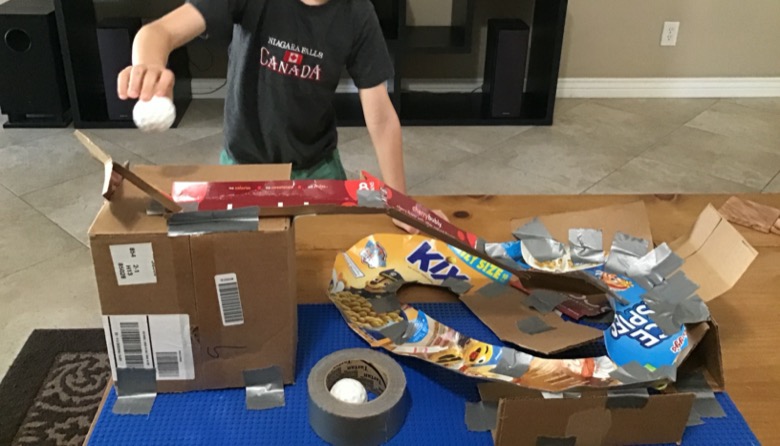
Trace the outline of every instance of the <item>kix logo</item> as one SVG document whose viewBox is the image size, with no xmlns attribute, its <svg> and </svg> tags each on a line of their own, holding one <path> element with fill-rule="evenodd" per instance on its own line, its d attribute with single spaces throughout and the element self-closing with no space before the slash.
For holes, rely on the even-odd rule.
<svg viewBox="0 0 780 446">
<path fill-rule="evenodd" d="M 460 269 L 456 265 L 449 263 L 443 255 L 432 249 L 430 242 L 425 241 L 415 249 L 415 251 L 406 258 L 409 263 L 416 266 L 423 272 L 429 274 L 432 279 L 443 281 L 450 278 L 469 281 L 469 277 L 461 273 Z"/>
</svg>

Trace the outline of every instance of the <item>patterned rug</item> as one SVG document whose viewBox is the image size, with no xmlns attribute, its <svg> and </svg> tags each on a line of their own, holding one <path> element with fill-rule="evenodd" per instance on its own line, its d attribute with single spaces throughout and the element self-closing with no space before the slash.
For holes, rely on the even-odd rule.
<svg viewBox="0 0 780 446">
<path fill-rule="evenodd" d="M 105 339 L 101 329 L 89 330 L 37 330 L 33 332 L 0 385 L 0 445 L 80 445 L 84 443 L 110 377 L 110 369 L 105 347 Z"/>
</svg>

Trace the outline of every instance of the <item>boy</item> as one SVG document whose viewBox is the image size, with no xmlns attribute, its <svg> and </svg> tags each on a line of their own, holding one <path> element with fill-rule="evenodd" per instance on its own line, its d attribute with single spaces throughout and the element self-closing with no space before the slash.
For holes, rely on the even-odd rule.
<svg viewBox="0 0 780 446">
<path fill-rule="evenodd" d="M 336 116 L 331 104 L 344 66 L 358 87 L 367 128 L 374 146 L 383 179 L 389 186 L 402 192 L 406 191 L 401 131 L 399 120 L 388 94 L 386 83 L 393 75 L 393 68 L 376 14 L 370 0 L 191 0 L 162 18 L 143 27 L 136 36 L 133 49 L 133 64 L 118 75 L 118 97 L 148 100 L 155 96 L 172 96 L 174 74 L 165 68 L 170 52 L 202 34 L 226 39 L 232 34 L 229 58 L 227 92 L 225 108 L 225 143 L 220 158 L 220 163 L 293 163 L 293 179 L 347 179 L 337 151 Z M 418 232 L 397 220 L 396 225 L 412 233 Z"/>
<path fill-rule="evenodd" d="M 155 96 L 172 96 L 174 74 L 165 68 L 170 52 L 202 34 L 223 38 L 229 37 L 232 29 L 225 110 L 225 142 L 220 162 L 224 164 L 243 163 L 293 163 L 293 179 L 347 179 L 337 151 L 336 117 L 332 102 L 343 68 L 347 69 L 358 88 L 367 126 L 384 180 L 390 187 L 406 192 L 400 122 L 387 92 L 386 82 L 393 77 L 393 67 L 374 8 L 369 0 L 188 0 L 190 1 L 158 20 L 143 27 L 136 36 L 133 49 L 133 65 L 119 73 L 118 94 L 121 99 L 134 98 L 148 100 Z"/>
</svg>

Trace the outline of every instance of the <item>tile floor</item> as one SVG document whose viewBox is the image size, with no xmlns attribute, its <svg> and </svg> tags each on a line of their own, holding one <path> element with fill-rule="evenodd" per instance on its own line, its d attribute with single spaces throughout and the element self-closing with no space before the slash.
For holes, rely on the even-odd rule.
<svg viewBox="0 0 780 446">
<path fill-rule="evenodd" d="M 722 192 L 780 192 L 780 99 L 692 100 L 559 100 L 554 127 L 411 127 L 403 129 L 410 191 L 415 194 L 532 194 Z M 2 376 L 33 328 L 100 326 L 98 303 L 85 231 L 102 202 L 99 193 L 101 169 L 74 140 L 70 130 L 0 130 L 0 309 L 0 372 Z M 216 163 L 221 140 L 222 102 L 201 100 L 193 103 L 179 129 L 151 136 L 132 130 L 96 130 L 87 132 L 117 159 L 146 163 Z M 342 157 L 349 174 L 356 177 L 358 170 L 379 171 L 365 129 L 345 128 L 340 132 Z"/>
</svg>

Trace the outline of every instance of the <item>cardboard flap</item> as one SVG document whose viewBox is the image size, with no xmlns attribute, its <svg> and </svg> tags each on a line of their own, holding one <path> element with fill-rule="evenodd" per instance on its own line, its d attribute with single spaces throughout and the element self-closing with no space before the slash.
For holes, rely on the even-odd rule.
<svg viewBox="0 0 780 446">
<path fill-rule="evenodd" d="M 461 296 L 461 300 L 502 340 L 533 351 L 549 355 L 582 345 L 603 338 L 603 331 L 587 326 L 565 321 L 555 313 L 551 313 L 544 315 L 538 311 L 523 304 L 526 295 L 519 290 L 506 286 L 499 295 L 488 297 L 476 292 Z M 551 329 L 535 334 L 529 334 L 522 331 L 518 328 L 518 322 L 524 319 L 538 317 Z"/>
<path fill-rule="evenodd" d="M 596 229 L 602 230 L 603 235 L 604 253 L 609 252 L 615 232 L 621 232 L 652 241 L 652 235 L 645 205 L 641 200 L 633 203 L 616 205 L 584 211 L 572 212 L 541 216 L 538 217 L 556 240 L 568 244 L 569 229 L 579 228 Z M 511 227 L 513 231 L 528 223 L 531 218 L 511 220 Z"/>
<path fill-rule="evenodd" d="M 568 439 L 584 445 L 606 444 L 606 445 L 647 443 L 677 443 L 681 441 L 694 400 L 693 393 L 652 395 L 643 408 L 608 408 L 608 396 L 582 394 L 580 398 L 545 399 L 540 396 L 536 398 L 502 399 L 499 404 L 498 423 L 495 442 L 497 446 L 517 446 L 542 444 L 546 440 L 559 440 Z"/>
<path fill-rule="evenodd" d="M 750 245 L 744 238 L 712 205 L 708 205 L 700 215 L 689 234 L 671 243 L 670 246 L 685 262 L 682 269 L 688 277 L 700 286 L 698 294 L 705 301 L 713 300 L 731 289 L 738 281 L 758 255 L 757 250 Z"/>
<path fill-rule="evenodd" d="M 135 173 L 130 171 L 128 167 L 124 166 L 113 161 L 111 157 L 96 145 L 91 139 L 81 132 L 77 130 L 74 134 L 79 141 L 84 145 L 92 156 L 104 165 L 105 171 L 102 194 L 106 199 L 110 200 L 113 195 L 114 190 L 122 180 L 126 179 L 164 207 L 168 211 L 174 213 L 180 212 L 182 208 L 160 189 L 156 188 Z"/>
</svg>

